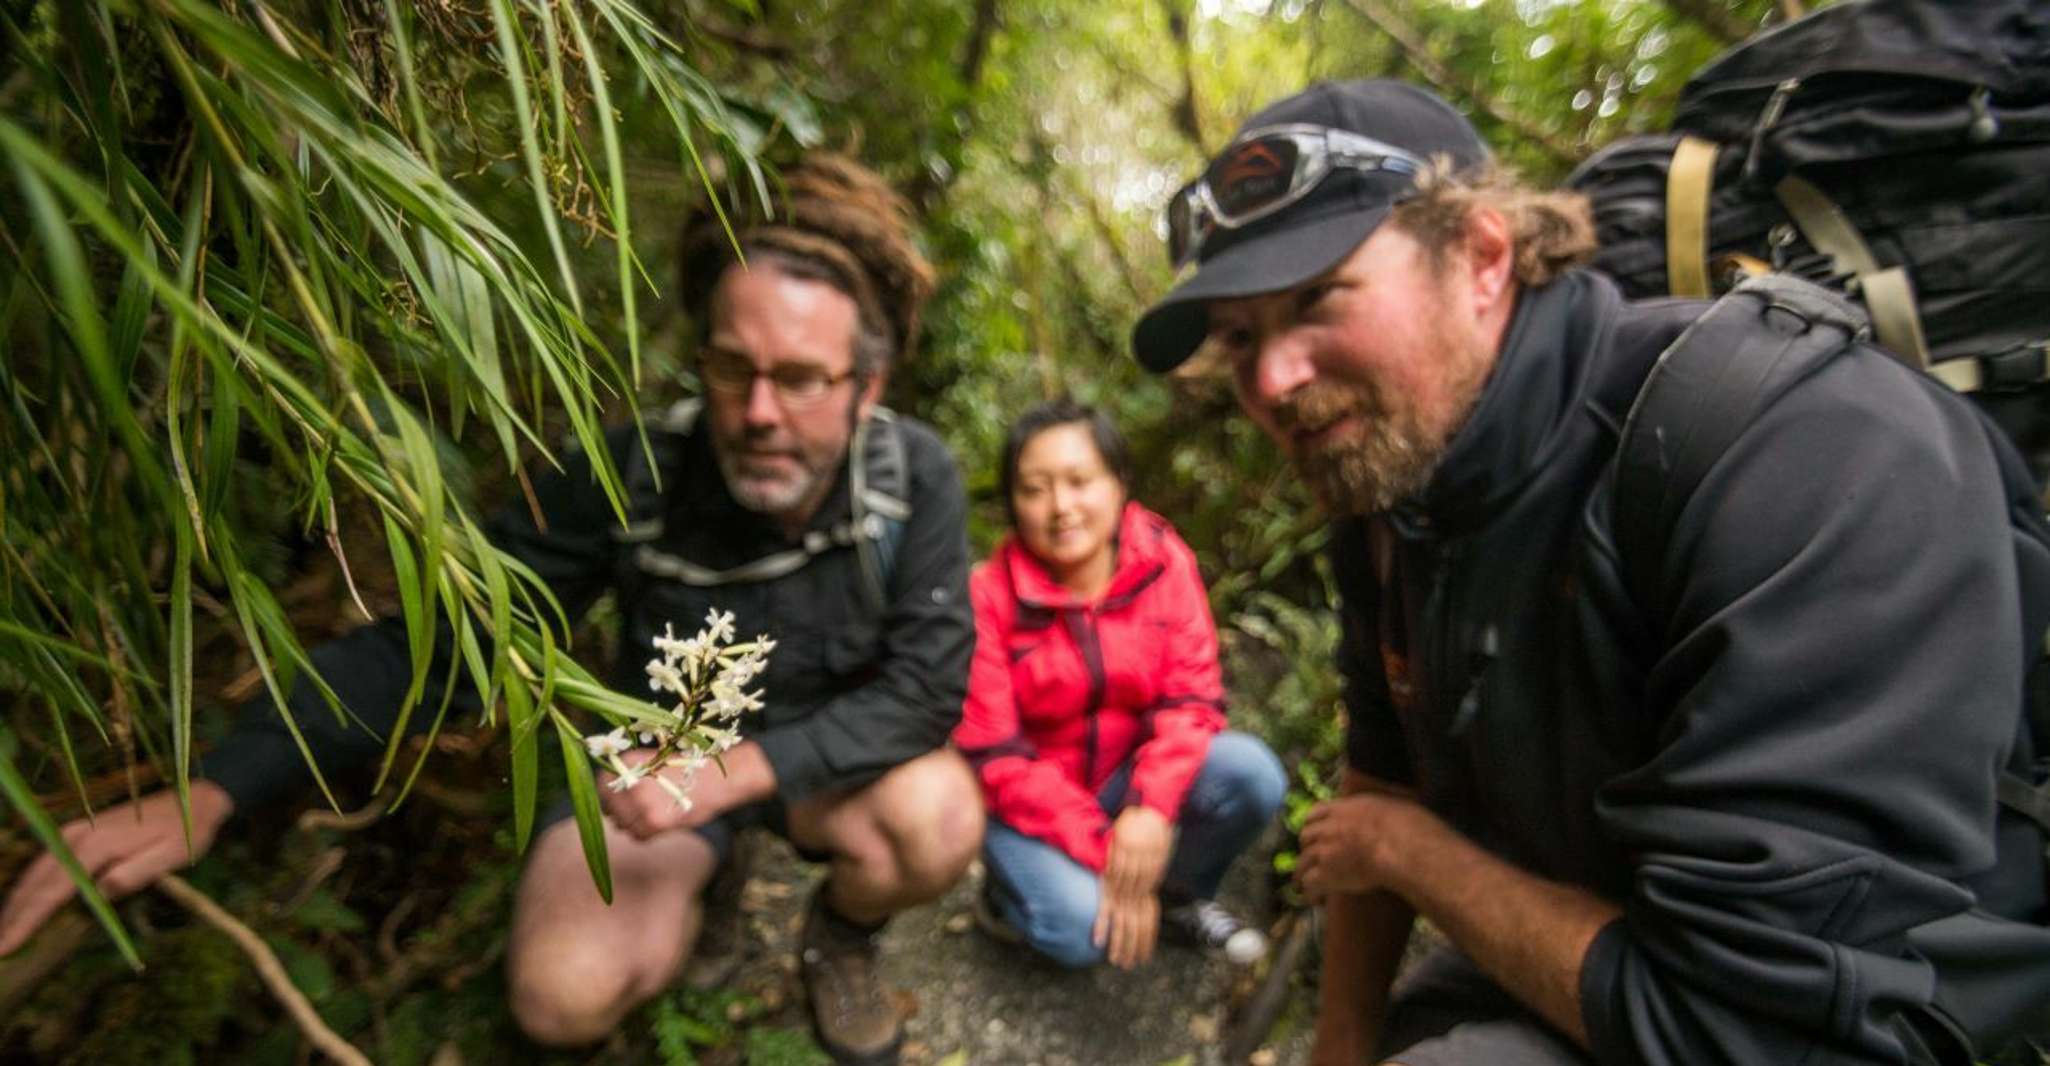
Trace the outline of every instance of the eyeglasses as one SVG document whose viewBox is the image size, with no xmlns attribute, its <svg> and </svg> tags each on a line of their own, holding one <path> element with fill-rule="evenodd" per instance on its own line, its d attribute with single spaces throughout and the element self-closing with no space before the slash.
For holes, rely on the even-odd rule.
<svg viewBox="0 0 2050 1066">
<path fill-rule="evenodd" d="M 1204 241 L 1220 228 L 1235 229 L 1277 212 L 1303 199 L 1333 170 L 1386 171 L 1415 177 L 1426 167 L 1425 160 L 1405 150 L 1359 134 L 1310 124 L 1291 124 L 1250 129 L 1210 163 L 1201 176 L 1178 191 L 1168 204 L 1169 252 L 1177 269 L 1196 258 Z"/>
<path fill-rule="evenodd" d="M 853 369 L 836 375 L 816 366 L 800 364 L 778 366 L 765 371 L 757 368 L 745 358 L 731 353 L 710 352 L 700 356 L 698 371 L 708 390 L 730 395 L 744 395 L 750 391 L 757 376 L 767 378 L 778 401 L 788 408 L 800 408 L 813 405 L 825 399 L 840 384 L 859 375 Z"/>
</svg>

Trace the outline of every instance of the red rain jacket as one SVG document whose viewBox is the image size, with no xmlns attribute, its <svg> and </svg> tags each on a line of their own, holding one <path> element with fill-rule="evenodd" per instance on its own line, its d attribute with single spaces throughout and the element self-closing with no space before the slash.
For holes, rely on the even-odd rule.
<svg viewBox="0 0 2050 1066">
<path fill-rule="evenodd" d="M 1106 592 L 1096 602 L 1082 602 L 1055 582 L 1041 563 L 1011 535 L 970 577 L 977 636 L 964 712 L 953 741 L 977 768 L 991 815 L 1016 831 L 1049 842 L 1095 871 L 1104 868 L 1111 820 L 1097 803 L 1096 792 L 1129 759 L 1136 763 L 1125 805 L 1144 804 L 1173 821 L 1216 733 L 1225 727 L 1216 636 L 1206 592 L 1192 552 L 1164 518 L 1131 501 L 1121 517 L 1117 564 Z"/>
</svg>

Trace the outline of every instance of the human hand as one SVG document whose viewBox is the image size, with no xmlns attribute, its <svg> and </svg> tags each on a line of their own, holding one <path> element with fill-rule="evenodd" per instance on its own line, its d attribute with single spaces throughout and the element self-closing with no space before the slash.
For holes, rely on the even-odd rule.
<svg viewBox="0 0 2050 1066">
<path fill-rule="evenodd" d="M 757 745 L 746 742 L 726 752 L 722 762 L 707 762 L 686 785 L 677 771 L 660 771 L 690 799 L 688 809 L 652 775 L 630 789 L 615 790 L 610 787 L 617 775 L 605 771 L 598 774 L 602 807 L 614 823 L 637 839 L 646 840 L 676 829 L 692 829 L 708 823 L 725 812 L 773 793 L 773 773 Z M 650 749 L 638 749 L 621 754 L 621 760 L 636 767 L 654 756 Z"/>
<path fill-rule="evenodd" d="M 226 791 L 212 781 L 194 780 L 189 788 L 193 839 L 188 853 L 175 793 L 165 790 L 100 811 L 92 822 L 79 818 L 61 829 L 64 840 L 103 894 L 114 899 L 148 887 L 166 874 L 195 862 L 207 852 L 234 806 Z M 72 880 L 53 855 L 44 853 L 31 862 L 0 908 L 0 956 L 17 951 L 77 891 Z"/>
<path fill-rule="evenodd" d="M 1319 903 L 1333 895 L 1356 894 L 1387 887 L 1388 856 L 1402 854 L 1406 849 L 1397 839 L 1407 827 L 1406 818 L 1423 810 L 1415 801 L 1396 794 L 1378 791 L 1353 794 L 1320 803 L 1307 816 L 1299 836 L 1300 846 L 1295 877 L 1298 885 L 1312 903 Z"/>
<path fill-rule="evenodd" d="M 1148 807 L 1136 806 L 1126 809 L 1112 825 L 1099 909 L 1092 932 L 1092 941 L 1105 949 L 1108 962 L 1127 970 L 1150 959 L 1158 934 L 1159 902 L 1157 893 L 1172 845 L 1172 828 L 1165 817 Z"/>
</svg>

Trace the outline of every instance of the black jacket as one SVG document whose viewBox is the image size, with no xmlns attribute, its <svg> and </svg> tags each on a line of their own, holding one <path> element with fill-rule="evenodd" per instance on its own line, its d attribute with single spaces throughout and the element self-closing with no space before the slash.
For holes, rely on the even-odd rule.
<svg viewBox="0 0 2050 1066">
<path fill-rule="evenodd" d="M 1597 891 L 1626 912 L 1595 941 L 1582 972 L 1583 1012 L 1601 1063 L 1890 1063 L 1904 1060 L 1896 1016 L 1931 999 L 1934 968 L 1910 943 L 1910 930 L 1975 905 L 2040 922 L 2046 916 L 2041 842 L 1995 850 L 1995 775 L 2016 737 L 2023 679 L 2035 645 L 2022 631 L 2022 597 L 2040 605 L 2050 588 L 2021 586 L 2001 483 L 1977 416 L 1874 349 L 1837 359 L 1766 410 L 1703 482 L 1661 561 L 1663 617 L 1639 609 L 1625 592 L 1610 531 L 1610 469 L 1623 419 L 1654 358 L 1708 305 L 1675 300 L 1627 306 L 1604 278 L 1580 273 L 1521 296 L 1498 366 L 1421 499 L 1383 516 L 1339 523 L 1331 551 L 1343 596 L 1352 765 L 1369 775 L 1417 786 L 1430 807 L 1471 838 L 1529 871 Z"/>
<path fill-rule="evenodd" d="M 782 579 L 697 589 L 643 571 L 635 559 L 640 545 L 622 542 L 616 514 L 591 476 L 588 456 L 571 454 L 561 472 L 537 480 L 534 490 L 546 525 L 537 527 L 525 505 L 506 508 L 489 523 L 492 540 L 540 576 L 574 620 L 606 591 L 616 592 L 622 629 L 611 685 L 621 691 L 645 696 L 652 638 L 671 623 L 679 637 L 697 632 L 710 608 L 733 612 L 742 640 L 764 632 L 779 642 L 761 679 L 767 707 L 742 722 L 776 772 L 779 796 L 787 802 L 827 789 L 857 785 L 945 743 L 960 714 L 975 631 L 966 590 L 965 497 L 950 453 L 930 428 L 900 415 L 913 509 L 894 554 L 887 605 L 879 617 L 865 601 L 854 550 L 832 549 Z M 305 684 L 290 695 L 294 716 L 325 773 L 364 763 L 381 752 L 412 673 L 402 621 L 388 619 L 330 642 L 311 653 L 317 667 L 365 729 L 343 725 Z M 661 480 L 667 510 L 662 537 L 648 547 L 724 570 L 791 546 L 771 521 L 736 504 L 718 471 L 707 433 L 699 431 L 668 451 Z M 311 780 L 297 747 L 266 696 L 245 705 L 235 731 L 204 760 L 204 774 L 223 786 L 243 812 Z M 849 515 L 845 471 L 809 527 L 825 530 Z M 424 729 L 449 660 L 442 655 L 411 725 Z M 624 470 L 639 441 L 630 427 L 607 435 L 616 467 Z M 450 719 L 477 712 L 479 703 L 465 673 Z"/>
</svg>

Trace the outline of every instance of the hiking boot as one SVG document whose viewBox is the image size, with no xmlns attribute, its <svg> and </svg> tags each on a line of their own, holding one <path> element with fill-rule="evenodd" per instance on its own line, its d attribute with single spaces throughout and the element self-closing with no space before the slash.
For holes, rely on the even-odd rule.
<svg viewBox="0 0 2050 1066">
<path fill-rule="evenodd" d="M 736 834 L 727 859 L 720 865 L 701 896 L 701 923 L 698 938 L 680 976 L 682 985 L 697 991 L 709 991 L 724 987 L 736 977 L 744 959 L 746 944 L 746 918 L 741 907 L 741 897 L 750 875 L 753 849 L 747 834 Z"/>
<path fill-rule="evenodd" d="M 800 958 L 815 1036 L 820 1046 L 842 1066 L 895 1066 L 903 1037 L 901 1019 L 879 975 L 877 942 L 883 926 L 865 929 L 833 913 L 826 903 L 826 885 L 821 885 L 811 901 L 802 934 Z"/>
<path fill-rule="evenodd" d="M 1024 943 L 1023 933 L 1006 920 L 996 898 L 996 886 L 992 880 L 984 879 L 971 904 L 971 915 L 979 930 L 996 942 L 1009 945 L 1016 945 Z"/>
<path fill-rule="evenodd" d="M 1257 929 L 1247 926 L 1215 900 L 1197 899 L 1163 908 L 1160 921 L 1164 933 L 1176 942 L 1218 952 L 1235 965 L 1248 965 L 1265 956 L 1268 947 L 1266 937 Z"/>
</svg>

